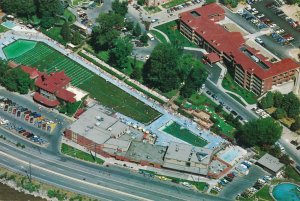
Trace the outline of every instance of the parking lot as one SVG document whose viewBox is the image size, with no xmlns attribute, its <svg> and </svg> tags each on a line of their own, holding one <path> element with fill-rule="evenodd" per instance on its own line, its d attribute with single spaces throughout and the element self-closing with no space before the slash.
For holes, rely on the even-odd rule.
<svg viewBox="0 0 300 201">
<path fill-rule="evenodd" d="M 3 89 L 0 89 L 0 96 L 11 100 L 12 105 L 16 105 L 11 108 L 10 112 L 4 110 L 4 104 L 2 109 L 0 107 L 0 128 L 14 134 L 14 136 L 18 138 L 34 144 L 40 146 L 46 146 L 50 150 L 57 149 L 61 135 L 61 131 L 68 125 L 69 121 L 65 118 L 55 113 L 50 110 L 43 107 L 33 102 L 31 97 L 27 97 L 14 94 Z M 51 132 L 47 131 L 47 121 L 51 121 L 56 124 L 55 128 Z M 14 115 L 13 108 L 19 108 L 21 112 L 23 108 L 23 116 L 20 114 L 19 118 L 16 110 Z M 27 108 L 27 111 L 31 111 L 32 115 L 28 115 L 28 120 L 25 119 L 25 108 Z M 43 128 L 42 118 L 46 124 Z M 39 128 L 38 122 L 41 123 Z"/>
</svg>

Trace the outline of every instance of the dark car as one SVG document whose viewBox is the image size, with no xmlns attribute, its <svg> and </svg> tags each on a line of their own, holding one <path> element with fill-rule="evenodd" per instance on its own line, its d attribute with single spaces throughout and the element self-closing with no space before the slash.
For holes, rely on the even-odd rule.
<svg viewBox="0 0 300 201">
<path fill-rule="evenodd" d="M 233 110 L 231 112 L 232 115 L 236 116 L 237 114 L 237 112 Z"/>
<path fill-rule="evenodd" d="M 296 165 L 296 169 L 300 172 L 300 166 L 298 165 Z"/>
</svg>

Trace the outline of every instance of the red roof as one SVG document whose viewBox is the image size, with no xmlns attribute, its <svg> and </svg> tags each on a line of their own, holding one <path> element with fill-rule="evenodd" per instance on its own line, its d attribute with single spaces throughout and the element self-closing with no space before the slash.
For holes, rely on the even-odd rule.
<svg viewBox="0 0 300 201">
<path fill-rule="evenodd" d="M 205 55 L 210 62 L 211 63 L 215 63 L 221 60 L 220 56 L 216 53 L 215 52 L 211 52 L 211 53 Z"/>
<path fill-rule="evenodd" d="M 237 64 L 240 64 L 245 71 L 253 72 L 255 75 L 261 79 L 265 79 L 299 67 L 299 64 L 291 59 L 284 59 L 276 63 L 272 63 L 266 60 L 268 59 L 259 53 L 258 55 L 258 51 L 253 48 L 248 47 L 244 45 L 245 41 L 242 36 L 240 32 L 229 32 L 223 28 L 223 27 L 216 23 L 224 18 L 225 11 L 221 7 L 216 4 L 209 4 L 190 11 L 185 12 L 180 14 L 181 21 L 185 24 L 191 28 L 214 48 L 216 52 L 224 54 L 228 56 L 232 56 Z M 269 69 L 264 69 L 255 62 L 250 58 L 243 53 L 241 49 L 243 47 L 246 49 L 262 61 Z"/>
<path fill-rule="evenodd" d="M 61 99 L 72 103 L 76 102 L 76 99 L 73 97 L 77 96 L 73 93 L 65 89 L 62 89 L 58 90 L 55 94 L 57 97 Z"/>
<path fill-rule="evenodd" d="M 40 88 L 51 93 L 54 93 L 69 84 L 71 80 L 68 76 L 65 75 L 64 71 L 60 71 L 62 72 L 55 72 L 48 74 L 50 75 L 44 74 L 43 74 L 36 80 L 35 85 Z"/>
<path fill-rule="evenodd" d="M 42 104 L 47 106 L 50 107 L 55 107 L 59 105 L 60 104 L 58 100 L 50 100 L 45 97 L 44 96 L 37 92 L 35 92 L 34 97 L 33 97 L 35 101 L 42 103 Z"/>
<path fill-rule="evenodd" d="M 77 120 L 78 119 L 80 115 L 84 113 L 85 111 L 85 110 L 81 108 L 79 109 L 78 109 L 74 116 Z"/>
<path fill-rule="evenodd" d="M 30 78 L 30 79 L 34 79 L 40 76 L 42 73 L 35 68 L 27 66 L 21 66 L 21 69 L 25 72 L 29 74 Z"/>
</svg>

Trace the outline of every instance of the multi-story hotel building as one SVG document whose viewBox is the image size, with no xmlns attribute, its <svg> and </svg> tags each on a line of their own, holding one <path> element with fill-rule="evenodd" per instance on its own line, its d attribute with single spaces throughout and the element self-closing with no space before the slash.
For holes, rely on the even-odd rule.
<svg viewBox="0 0 300 201">
<path fill-rule="evenodd" d="M 272 89 L 273 86 L 280 85 L 286 82 L 299 80 L 298 76 L 299 72 L 299 64 L 291 59 L 290 58 L 286 58 L 274 63 L 270 62 L 269 59 L 260 54 L 258 51 L 246 45 L 243 37 L 240 32 L 228 32 L 225 28 L 217 23 L 225 18 L 225 12 L 218 4 L 210 4 L 179 14 L 180 30 L 182 34 L 205 50 L 210 53 L 206 57 L 209 62 L 213 63 L 221 60 L 228 68 L 232 68 L 234 71 L 234 79 L 236 83 L 250 91 L 254 92 L 255 94 L 260 95 Z"/>
</svg>

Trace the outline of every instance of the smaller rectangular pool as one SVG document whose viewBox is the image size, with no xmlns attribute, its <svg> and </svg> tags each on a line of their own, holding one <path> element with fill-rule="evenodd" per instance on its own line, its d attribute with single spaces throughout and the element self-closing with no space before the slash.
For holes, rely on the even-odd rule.
<svg viewBox="0 0 300 201">
<path fill-rule="evenodd" d="M 239 149 L 234 147 L 230 147 L 232 148 L 225 150 L 225 152 L 220 155 L 219 158 L 224 161 L 232 165 L 234 160 L 241 154 Z"/>
<path fill-rule="evenodd" d="M 9 29 L 11 29 L 15 27 L 17 25 L 12 21 L 6 21 L 1 24 L 1 25 Z"/>
</svg>

